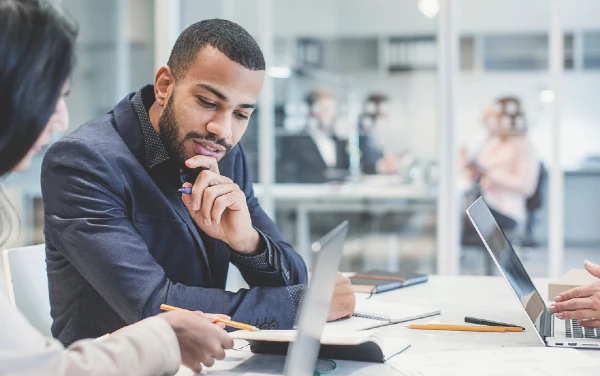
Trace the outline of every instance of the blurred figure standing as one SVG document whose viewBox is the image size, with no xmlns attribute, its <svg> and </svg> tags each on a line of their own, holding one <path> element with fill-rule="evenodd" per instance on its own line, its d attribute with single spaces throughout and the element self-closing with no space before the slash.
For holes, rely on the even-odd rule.
<svg viewBox="0 0 600 376">
<path fill-rule="evenodd" d="M 486 110 L 483 119 L 490 136 L 475 159 L 469 160 L 465 149 L 461 152 L 463 160 L 465 175 L 472 187 L 482 195 L 490 207 L 500 226 L 506 230 L 514 229 L 526 220 L 526 200 L 534 194 L 538 182 L 540 162 L 534 147 L 527 136 L 525 119 L 519 99 L 512 97 L 502 97 Z"/>
</svg>

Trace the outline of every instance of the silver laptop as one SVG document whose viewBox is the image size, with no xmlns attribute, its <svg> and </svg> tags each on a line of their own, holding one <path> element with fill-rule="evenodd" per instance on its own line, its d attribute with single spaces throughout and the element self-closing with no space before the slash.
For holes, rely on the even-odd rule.
<svg viewBox="0 0 600 376">
<path fill-rule="evenodd" d="M 320 339 L 325 326 L 335 284 L 336 276 L 341 258 L 348 229 L 348 220 L 344 222 L 331 231 L 312 245 L 312 250 L 316 255 L 310 283 L 306 292 L 300 314 L 296 341 L 290 344 L 284 369 L 284 375 L 313 376 L 320 348 Z"/>
<path fill-rule="evenodd" d="M 560 320 L 548 311 L 544 301 L 536 289 L 520 260 L 483 199 L 481 197 L 467 209 L 467 213 L 489 253 L 514 292 L 516 297 L 521 304 L 527 316 L 535 328 L 539 338 L 546 346 L 559 347 L 582 348 L 600 349 L 600 334 L 598 330 L 581 327 L 576 320 Z"/>
</svg>

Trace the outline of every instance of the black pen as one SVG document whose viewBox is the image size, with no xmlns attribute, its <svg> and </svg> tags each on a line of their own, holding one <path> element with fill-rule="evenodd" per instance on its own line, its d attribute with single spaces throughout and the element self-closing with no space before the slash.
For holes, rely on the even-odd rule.
<svg viewBox="0 0 600 376">
<path fill-rule="evenodd" d="M 465 316 L 465 322 L 468 323 L 483 325 L 493 326 L 497 326 L 512 327 L 522 328 L 523 332 L 526 329 L 522 327 L 517 325 L 504 323 L 495 321 L 477 318 L 467 316 L 466 318 Z"/>
</svg>

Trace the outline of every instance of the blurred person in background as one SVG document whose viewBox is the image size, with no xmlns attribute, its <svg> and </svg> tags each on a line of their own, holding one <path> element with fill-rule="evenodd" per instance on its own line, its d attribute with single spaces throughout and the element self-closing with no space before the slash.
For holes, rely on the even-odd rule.
<svg viewBox="0 0 600 376">
<path fill-rule="evenodd" d="M 220 325 L 214 324 L 215 316 L 201 313 L 169 312 L 138 322 L 101 341 L 81 340 L 65 349 L 59 341 L 45 337 L 28 323 L 26 318 L 0 292 L 0 375 L 171 375 L 176 373 L 181 363 L 199 372 L 203 365 L 211 366 L 215 359 L 224 359 L 225 349 L 232 348 L 233 342 Z M 32 0 L 0 0 L 0 120 L 0 178 L 11 172 L 21 172 L 28 168 L 32 159 L 50 140 L 52 133 L 66 131 L 69 119 L 65 98 L 69 90 L 69 79 L 72 68 L 76 27 L 48 3 Z M 14 209 L 0 190 L 0 211 L 5 212 L 1 218 L 17 214 L 8 211 Z M 0 220 L 0 233 L 16 232 L 19 228 L 12 228 L 9 221 Z M 3 235 L 0 240 L 11 237 Z M 0 244 L 4 248 L 9 244 Z"/>
<path fill-rule="evenodd" d="M 465 148 L 460 151 L 463 162 L 464 174 L 474 196 L 479 195 L 483 196 L 501 227 L 505 230 L 511 230 L 524 223 L 526 219 L 526 201 L 533 195 L 537 188 L 540 169 L 540 161 L 533 145 L 527 136 L 527 130 L 524 116 L 519 99 L 512 97 L 503 97 L 496 100 L 494 104 L 486 109 L 483 120 L 490 136 L 474 159 L 469 159 Z"/>
<path fill-rule="evenodd" d="M 324 89 L 318 89 L 310 92 L 306 97 L 305 102 L 309 109 L 304 132 L 282 138 L 280 149 L 281 157 L 278 163 L 277 182 L 319 183 L 343 180 L 349 176 L 350 159 L 348 135 L 352 129 L 348 129 L 353 125 L 338 115 L 338 101 L 332 92 Z M 359 143 L 361 172 L 365 174 L 388 173 L 395 173 L 398 169 L 398 160 L 392 153 L 385 153 L 378 148 L 373 136 L 373 130 L 382 122 L 386 120 L 388 115 L 385 106 L 388 100 L 387 96 L 376 94 L 369 97 L 365 104 L 365 109 L 359 120 Z"/>
<path fill-rule="evenodd" d="M 277 181 L 284 183 L 322 183 L 332 180 L 341 180 L 348 176 L 349 160 L 347 149 L 348 142 L 337 135 L 336 126 L 338 121 L 337 108 L 337 101 L 333 93 L 324 89 L 317 89 L 309 93 L 305 100 L 309 110 L 304 131 L 297 134 L 287 136 L 281 139 L 281 157 L 278 161 Z"/>
<path fill-rule="evenodd" d="M 391 152 L 387 152 L 381 149 L 377 143 L 374 132 L 384 132 L 387 130 L 381 128 L 386 128 L 390 119 L 390 99 L 386 94 L 380 93 L 372 93 L 366 99 L 363 106 L 363 113 L 360 118 L 359 127 L 359 147 L 361 151 L 361 167 L 364 174 L 374 174 L 378 173 L 389 174 L 398 172 L 399 166 L 399 158 Z"/>
</svg>

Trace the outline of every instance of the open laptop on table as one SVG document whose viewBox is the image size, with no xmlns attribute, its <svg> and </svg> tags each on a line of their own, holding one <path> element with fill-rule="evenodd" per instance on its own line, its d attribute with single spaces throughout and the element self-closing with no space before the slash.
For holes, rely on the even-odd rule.
<svg viewBox="0 0 600 376">
<path fill-rule="evenodd" d="M 533 284 L 531 279 L 504 233 L 497 223 L 483 198 L 480 198 L 467 209 L 467 213 L 476 230 L 494 261 L 514 292 L 517 299 L 522 306 L 528 318 L 535 328 L 539 338 L 545 346 L 559 347 L 582 348 L 600 349 L 600 333 L 597 329 L 582 328 L 576 320 L 560 320 L 550 313 L 546 306 L 544 301 Z"/>
<path fill-rule="evenodd" d="M 321 336 L 325 326 L 334 289 L 336 277 L 342 255 L 348 228 L 348 220 L 344 222 L 317 241 L 312 246 L 312 251 L 317 253 L 310 283 L 306 291 L 298 322 L 296 341 L 289 345 L 284 371 L 284 375 L 313 375 L 319 352 Z"/>
<path fill-rule="evenodd" d="M 316 255 L 310 283 L 305 293 L 296 331 L 284 330 L 248 331 L 239 331 L 231 333 L 233 338 L 243 339 L 248 341 L 253 352 L 271 354 L 287 355 L 283 369 L 284 375 L 313 376 L 321 347 L 321 341 L 334 289 L 336 277 L 348 229 L 348 222 L 345 221 L 312 245 L 312 250 Z M 269 368 L 269 374 L 281 374 L 281 364 L 271 364 Z M 261 374 L 265 374 L 267 370 L 259 360 L 258 365 L 261 369 Z M 330 361 L 327 368 L 336 364 Z"/>
</svg>

